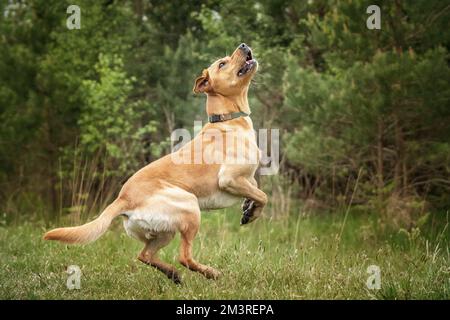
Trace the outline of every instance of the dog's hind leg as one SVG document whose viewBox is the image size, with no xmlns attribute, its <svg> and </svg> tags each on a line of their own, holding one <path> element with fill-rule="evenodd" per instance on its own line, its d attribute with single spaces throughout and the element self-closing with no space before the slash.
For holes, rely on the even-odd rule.
<svg viewBox="0 0 450 320">
<path fill-rule="evenodd" d="M 165 246 L 170 243 L 174 236 L 175 232 L 162 232 L 155 235 L 155 237 L 148 240 L 144 248 L 138 257 L 139 260 L 144 263 L 152 266 L 164 273 L 166 276 L 177 284 L 181 283 L 181 279 L 177 270 L 171 265 L 160 260 L 157 255 L 158 251 Z"/>
<path fill-rule="evenodd" d="M 200 212 L 197 214 L 191 213 L 190 219 L 186 223 L 183 229 L 180 230 L 181 236 L 180 256 L 179 259 L 180 263 L 187 268 L 193 271 L 197 271 L 209 279 L 216 279 L 220 276 L 220 272 L 213 268 L 202 264 L 195 261 L 192 255 L 192 249 L 193 241 L 199 229 L 200 221 Z"/>
</svg>

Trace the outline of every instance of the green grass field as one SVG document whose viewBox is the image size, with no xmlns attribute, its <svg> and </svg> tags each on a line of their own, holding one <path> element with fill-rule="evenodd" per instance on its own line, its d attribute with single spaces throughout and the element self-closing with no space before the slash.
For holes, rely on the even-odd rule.
<svg viewBox="0 0 450 320">
<path fill-rule="evenodd" d="M 218 268 L 224 275 L 217 281 L 209 280 L 182 267 L 177 261 L 179 237 L 161 252 L 161 258 L 166 261 L 172 261 L 181 272 L 184 284 L 177 286 L 158 271 L 139 262 L 136 257 L 142 247 L 141 243 L 128 237 L 123 230 L 119 218 L 107 233 L 95 243 L 84 246 L 69 246 L 41 240 L 44 229 L 43 224 L 33 223 L 0 227 L 1 259 L 0 280 L 0 298 L 5 299 L 450 299 L 450 265 L 448 221 L 436 225 L 432 219 L 421 229 L 394 231 L 373 216 L 350 214 L 340 237 L 343 215 L 299 215 L 277 220 L 263 218 L 245 227 L 239 226 L 240 212 L 234 209 L 203 214 L 202 226 L 194 247 L 195 256 L 198 261 Z M 77 265 L 82 269 L 81 290 L 68 290 L 66 286 L 67 275 L 66 268 L 70 265 Z M 366 283 L 368 276 L 367 267 L 375 264 L 381 268 L 381 290 L 367 289 Z"/>
</svg>

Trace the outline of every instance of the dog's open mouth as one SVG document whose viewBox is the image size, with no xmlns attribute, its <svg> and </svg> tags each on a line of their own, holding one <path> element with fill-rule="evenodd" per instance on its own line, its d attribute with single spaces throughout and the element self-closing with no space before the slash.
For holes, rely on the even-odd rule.
<svg viewBox="0 0 450 320">
<path fill-rule="evenodd" d="M 250 50 L 247 54 L 245 62 L 243 66 L 239 70 L 237 74 L 238 76 L 242 76 L 246 74 L 251 70 L 252 70 L 255 64 L 256 64 L 256 60 L 253 59 L 252 53 Z"/>
</svg>

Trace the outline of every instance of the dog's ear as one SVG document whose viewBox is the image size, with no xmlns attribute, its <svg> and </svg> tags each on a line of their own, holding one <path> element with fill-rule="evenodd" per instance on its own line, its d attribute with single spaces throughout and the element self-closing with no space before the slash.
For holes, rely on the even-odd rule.
<svg viewBox="0 0 450 320">
<path fill-rule="evenodd" d="M 200 76 L 196 78 L 193 90 L 194 93 L 201 93 L 210 91 L 212 87 L 211 86 L 208 70 L 206 69 L 204 69 L 201 76 Z"/>
</svg>

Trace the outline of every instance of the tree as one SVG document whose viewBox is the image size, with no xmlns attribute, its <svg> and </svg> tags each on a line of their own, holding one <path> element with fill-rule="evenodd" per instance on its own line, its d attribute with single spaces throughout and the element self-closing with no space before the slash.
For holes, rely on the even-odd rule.
<svg viewBox="0 0 450 320">
<path fill-rule="evenodd" d="M 299 115 L 292 124 L 298 130 L 287 138 L 287 155 L 290 162 L 321 181 L 316 191 L 323 197 L 334 193 L 328 191 L 337 189 L 343 190 L 349 175 L 355 177 L 359 169 L 363 168 L 363 182 L 360 188 L 360 201 L 367 202 L 374 193 L 382 201 L 391 195 L 404 197 L 410 195 L 424 195 L 428 192 L 431 198 L 448 192 L 450 186 L 449 175 L 449 145 L 448 141 L 450 112 L 448 107 L 450 99 L 448 57 L 448 31 L 443 31 L 444 13 L 450 9 L 440 2 L 422 2 L 417 6 L 402 5 L 398 1 L 382 5 L 384 20 L 381 31 L 367 30 L 364 22 L 365 3 L 361 1 L 346 3 L 330 1 L 324 16 L 309 16 L 303 22 L 310 31 L 305 42 L 315 51 L 321 52 L 322 67 L 301 67 L 305 62 L 294 55 L 290 60 L 299 67 L 287 69 L 284 80 L 285 111 Z M 449 205 L 444 202 L 435 205 Z"/>
</svg>

